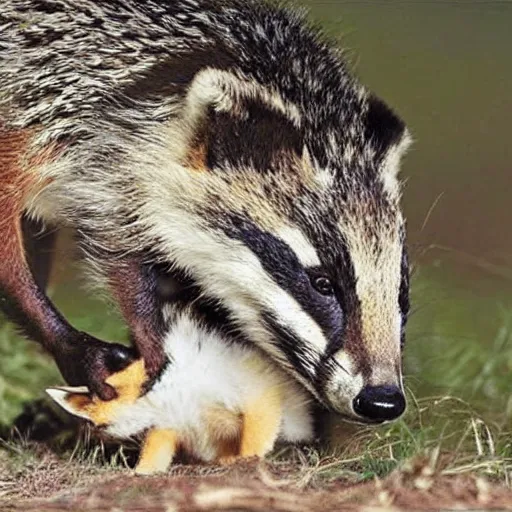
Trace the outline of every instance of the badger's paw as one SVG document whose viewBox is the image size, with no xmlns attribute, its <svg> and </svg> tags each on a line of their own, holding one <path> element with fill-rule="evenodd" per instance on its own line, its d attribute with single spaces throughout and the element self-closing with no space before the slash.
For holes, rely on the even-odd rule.
<svg viewBox="0 0 512 512">
<path fill-rule="evenodd" d="M 96 395 L 103 400 L 111 400 L 116 398 L 117 394 L 114 388 L 105 381 L 114 373 L 119 372 L 128 366 L 135 360 L 136 355 L 133 349 L 119 344 L 103 342 L 85 333 L 77 333 L 77 338 L 70 341 L 54 355 L 58 367 L 67 383 L 73 386 L 86 386 L 92 394 Z"/>
</svg>

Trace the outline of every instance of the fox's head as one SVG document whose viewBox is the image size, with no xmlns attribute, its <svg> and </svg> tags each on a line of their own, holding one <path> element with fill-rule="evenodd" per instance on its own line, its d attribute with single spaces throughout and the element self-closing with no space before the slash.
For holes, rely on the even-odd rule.
<svg viewBox="0 0 512 512">
<path fill-rule="evenodd" d="M 91 393 L 87 387 L 73 387 L 65 386 L 53 387 L 46 390 L 50 397 L 65 410 L 73 415 L 89 421 L 96 426 L 104 428 L 108 433 L 124 438 L 138 434 L 145 429 L 154 426 L 144 422 L 150 418 L 137 417 L 137 409 L 133 406 L 144 393 L 144 388 L 148 381 L 143 362 L 140 358 L 121 371 L 114 373 L 107 379 L 107 383 L 116 390 L 117 397 L 109 401 L 103 401 L 97 396 Z"/>
<path fill-rule="evenodd" d="M 408 309 L 408 264 L 405 246 L 405 223 L 400 208 L 399 162 L 411 139 L 403 123 L 385 104 L 353 80 L 337 53 L 288 13 L 252 7 L 244 15 L 262 29 L 248 31 L 231 20 L 229 44 L 196 54 L 192 51 L 149 72 L 137 88 L 119 127 L 122 138 L 130 115 L 149 104 L 153 123 L 133 122 L 133 136 L 123 143 L 123 151 L 107 150 L 100 186 L 95 227 L 106 236 L 97 242 L 99 251 L 112 247 L 111 253 L 149 247 L 169 269 L 183 271 L 199 290 L 196 300 L 212 305 L 210 319 L 218 322 L 220 313 L 227 327 L 259 347 L 300 381 L 325 405 L 349 419 L 368 423 L 396 419 L 405 410 L 401 366 L 401 352 Z M 111 221 L 119 211 L 126 225 Z M 106 204 L 118 189 L 117 204 Z M 109 141 L 101 139 L 98 144 L 103 149 Z M 91 183 L 81 189 L 91 191 Z"/>
<path fill-rule="evenodd" d="M 65 410 L 69 413 L 80 418 L 87 420 L 97 427 L 101 427 L 107 434 L 124 439 L 135 436 L 141 437 L 145 436 L 138 463 L 134 471 L 140 474 L 150 474 L 166 470 L 176 452 L 178 440 L 174 432 L 160 426 L 153 421 L 154 417 L 151 412 L 156 406 L 151 403 L 141 403 L 137 400 L 144 395 L 148 380 L 143 361 L 139 359 L 133 362 L 126 368 L 110 376 L 106 381 L 117 391 L 117 397 L 109 401 L 104 401 L 91 393 L 87 387 L 54 387 L 46 390 L 50 397 Z"/>
</svg>

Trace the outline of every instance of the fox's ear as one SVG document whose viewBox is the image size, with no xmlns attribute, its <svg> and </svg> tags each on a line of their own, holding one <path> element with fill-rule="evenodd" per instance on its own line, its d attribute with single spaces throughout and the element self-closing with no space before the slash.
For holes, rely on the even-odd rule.
<svg viewBox="0 0 512 512">
<path fill-rule="evenodd" d="M 98 426 L 103 425 L 109 425 L 114 422 L 121 407 L 132 404 L 143 394 L 144 384 L 148 381 L 143 360 L 138 359 L 121 371 L 113 374 L 105 382 L 112 386 L 118 394 L 117 398 L 109 401 L 102 401 L 96 396 L 92 396 L 87 387 L 68 387 L 62 386 L 50 388 L 46 390 L 50 397 L 65 410 L 73 415 L 89 420 Z"/>
<path fill-rule="evenodd" d="M 87 387 L 54 387 L 46 389 L 47 394 L 61 407 L 72 415 L 92 421 L 91 412 L 91 406 L 93 403 L 93 399 Z"/>
</svg>

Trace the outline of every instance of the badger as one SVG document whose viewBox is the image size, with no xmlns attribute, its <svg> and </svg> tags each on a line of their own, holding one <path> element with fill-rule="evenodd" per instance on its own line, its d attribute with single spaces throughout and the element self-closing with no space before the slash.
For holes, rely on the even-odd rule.
<svg viewBox="0 0 512 512">
<path fill-rule="evenodd" d="M 117 397 L 106 402 L 91 393 L 87 387 L 56 387 L 47 389 L 47 393 L 67 412 L 91 422 L 106 434 L 122 440 L 144 438 L 135 473 L 149 474 L 166 471 L 179 450 L 201 462 L 231 463 L 239 458 L 262 457 L 272 450 L 277 440 L 294 443 L 312 441 L 314 437 L 313 409 L 310 397 L 302 386 L 260 352 L 257 347 L 238 343 L 231 337 L 202 322 L 193 305 L 188 304 L 178 310 L 173 308 L 173 322 L 164 339 L 164 348 L 167 362 L 158 379 L 148 382 L 143 359 L 138 359 L 106 379 L 116 391 Z"/>
<path fill-rule="evenodd" d="M 351 76 L 342 51 L 295 9 L 255 0 L 4 0 L 0 11 L 0 198 L 3 215 L 0 224 L 0 304 L 10 319 L 51 354 L 69 385 L 84 385 L 104 400 L 114 399 L 117 391 L 106 382 L 109 376 L 141 357 L 149 381 L 157 381 L 166 365 L 165 338 L 174 327 L 164 310 L 174 294 L 161 284 L 171 275 L 187 275 L 207 323 L 236 334 L 237 343 L 255 347 L 310 392 L 321 405 L 351 421 L 374 423 L 395 419 L 405 411 L 401 359 L 408 309 L 408 265 L 398 169 L 411 138 L 400 116 Z M 23 246 L 24 227 L 42 224 L 49 230 L 72 227 L 96 282 L 108 288 L 129 327 L 133 348 L 99 340 L 72 327 L 49 300 Z M 47 249 L 52 238 L 43 238 Z"/>
</svg>

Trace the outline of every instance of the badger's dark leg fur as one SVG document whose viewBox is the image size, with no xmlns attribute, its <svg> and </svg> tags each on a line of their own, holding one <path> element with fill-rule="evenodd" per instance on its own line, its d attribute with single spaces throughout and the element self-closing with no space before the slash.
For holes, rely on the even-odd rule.
<svg viewBox="0 0 512 512">
<path fill-rule="evenodd" d="M 28 263 L 37 285 L 43 290 L 46 290 L 48 285 L 51 271 L 56 240 L 56 231 L 52 229 L 47 229 L 42 222 L 34 219 L 23 217 L 22 224 L 22 229 L 24 237 L 24 242 L 25 252 Z"/>
<path fill-rule="evenodd" d="M 0 129 L 0 202 L 2 213 L 0 224 L 0 308 L 11 320 L 15 322 L 26 336 L 38 342 L 54 357 L 61 372 L 67 382 L 73 385 L 87 385 L 94 392 L 106 399 L 113 398 L 116 392 L 103 382 L 109 374 L 126 366 L 132 357 L 130 350 L 120 345 L 105 343 L 75 329 L 64 319 L 38 285 L 31 271 L 25 255 L 23 240 L 22 217 L 23 207 L 28 195 L 36 186 L 35 181 L 28 172 L 23 172 L 19 164 L 20 155 L 24 155 L 30 134 L 22 132 L 7 132 Z"/>
<path fill-rule="evenodd" d="M 109 274 L 109 283 L 113 294 L 120 307 L 122 314 L 130 329 L 132 341 L 140 356 L 144 359 L 146 372 L 150 378 L 155 378 L 163 368 L 165 361 L 165 356 L 163 344 L 163 339 L 165 331 L 165 324 L 162 315 L 162 307 L 157 290 L 157 275 L 153 268 L 144 264 L 142 260 L 135 257 L 122 262 L 113 270 Z"/>
</svg>

